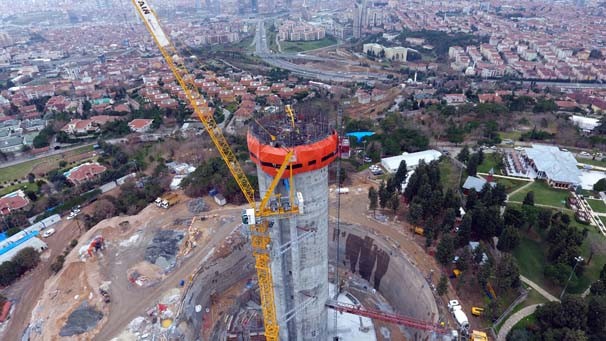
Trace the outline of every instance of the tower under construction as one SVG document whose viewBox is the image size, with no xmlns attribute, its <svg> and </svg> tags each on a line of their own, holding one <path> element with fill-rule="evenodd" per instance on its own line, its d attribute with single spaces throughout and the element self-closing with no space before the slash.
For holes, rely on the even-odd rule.
<svg viewBox="0 0 606 341">
<path fill-rule="evenodd" d="M 270 218 L 271 251 L 271 265 L 277 318 L 280 322 L 280 340 L 326 340 L 328 336 L 327 325 L 327 309 L 325 305 L 329 297 L 328 276 L 328 166 L 336 158 L 338 139 L 336 131 L 329 126 L 327 115 L 323 113 L 313 114 L 305 113 L 297 115 L 291 112 L 291 116 L 281 115 L 273 115 L 265 118 L 250 129 L 247 138 L 250 157 L 257 166 L 260 197 L 264 196 L 289 150 L 294 150 L 291 168 L 284 173 L 283 178 L 275 190 L 276 197 L 269 203 L 270 210 L 278 210 L 279 205 L 286 208 L 294 204 L 299 206 L 299 215 L 275 216 Z"/>
</svg>

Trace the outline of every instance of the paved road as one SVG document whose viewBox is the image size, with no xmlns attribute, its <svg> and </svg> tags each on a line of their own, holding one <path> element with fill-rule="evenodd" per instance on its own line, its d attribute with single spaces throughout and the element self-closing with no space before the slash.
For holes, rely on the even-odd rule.
<svg viewBox="0 0 606 341">
<path fill-rule="evenodd" d="M 497 341 L 505 341 L 507 335 L 512 328 L 520 321 L 524 318 L 534 313 L 537 308 L 541 304 L 536 304 L 524 308 L 509 317 L 504 323 L 501 328 L 497 337 Z M 531 287 L 548 300 L 554 302 L 559 302 L 561 301 L 549 293 L 538 285 L 527 278 L 521 275 L 520 276 L 520 280 Z"/>
<path fill-rule="evenodd" d="M 560 300 L 554 296 L 549 293 L 538 285 L 527 278 L 521 275 L 520 276 L 521 281 L 525 283 L 531 287 L 544 297 L 550 301 L 555 302 L 560 302 Z"/>
<path fill-rule="evenodd" d="M 306 77 L 326 81 L 348 82 L 357 81 L 382 80 L 387 80 L 386 76 L 380 73 L 360 72 L 336 71 L 323 70 L 293 63 L 282 58 L 281 54 L 274 54 L 268 47 L 267 35 L 264 20 L 258 20 L 255 38 L 255 53 L 267 63 L 273 66 L 288 70 L 295 74 Z"/>
<path fill-rule="evenodd" d="M 534 313 L 540 304 L 536 304 L 524 308 L 509 317 L 504 323 L 501 328 L 497 337 L 497 341 L 505 341 L 507 335 L 512 328 L 520 321 L 524 318 Z"/>
<path fill-rule="evenodd" d="M 87 143 L 89 144 L 78 145 L 73 147 L 55 150 L 50 150 L 46 152 L 39 154 L 34 157 L 19 158 L 11 161 L 4 162 L 0 165 L 0 169 L 8 167 L 25 162 L 42 158 L 54 155 L 65 153 L 79 148 L 85 146 L 91 146 L 96 143 Z"/>
</svg>

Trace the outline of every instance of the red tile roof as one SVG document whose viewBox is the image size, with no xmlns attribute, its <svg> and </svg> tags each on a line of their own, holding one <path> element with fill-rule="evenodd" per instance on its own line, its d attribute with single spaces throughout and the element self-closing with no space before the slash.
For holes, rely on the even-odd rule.
<svg viewBox="0 0 606 341">
<path fill-rule="evenodd" d="M 71 170 L 67 179 L 72 182 L 77 184 L 78 183 L 92 179 L 99 174 L 103 173 L 107 168 L 103 166 L 98 164 L 92 164 L 88 163 L 79 166 Z"/>
<path fill-rule="evenodd" d="M 0 198 L 0 214 L 4 215 L 8 215 L 13 211 L 26 207 L 29 203 L 27 199 L 20 196 L 14 196 L 12 197 L 8 197 Z"/>
<path fill-rule="evenodd" d="M 142 129 L 152 124 L 153 123 L 153 119 L 135 119 L 128 123 L 128 125 L 129 127 L 134 130 Z"/>
</svg>

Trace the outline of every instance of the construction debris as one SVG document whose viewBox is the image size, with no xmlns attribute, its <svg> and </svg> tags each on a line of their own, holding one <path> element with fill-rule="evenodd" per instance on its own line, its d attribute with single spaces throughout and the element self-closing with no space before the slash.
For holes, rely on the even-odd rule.
<svg viewBox="0 0 606 341">
<path fill-rule="evenodd" d="M 59 334 L 61 336 L 70 336 L 82 334 L 96 327 L 97 323 L 103 318 L 103 314 L 99 311 L 89 306 L 85 300 L 79 307 L 70 314 L 66 323 L 61 330 Z"/>
<path fill-rule="evenodd" d="M 209 206 L 206 204 L 202 198 L 196 198 L 191 200 L 188 204 L 188 208 L 190 212 L 194 214 L 198 214 L 209 210 Z"/>
<path fill-rule="evenodd" d="M 182 231 L 168 230 L 160 230 L 155 235 L 149 246 L 147 248 L 145 252 L 145 260 L 160 267 L 165 271 L 169 271 L 176 266 L 176 256 L 178 252 L 180 244 L 184 237 L 184 233 Z"/>
</svg>

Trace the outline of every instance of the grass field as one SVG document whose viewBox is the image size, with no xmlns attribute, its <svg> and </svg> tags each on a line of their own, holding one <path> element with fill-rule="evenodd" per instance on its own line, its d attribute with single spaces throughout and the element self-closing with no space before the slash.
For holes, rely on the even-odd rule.
<svg viewBox="0 0 606 341">
<path fill-rule="evenodd" d="M 593 160 L 589 158 L 576 158 L 577 162 L 592 165 L 606 168 L 606 161 L 598 160 Z"/>
<path fill-rule="evenodd" d="M 459 171 L 453 163 L 447 158 L 443 158 L 439 163 L 440 175 L 440 180 L 444 189 L 452 188 L 453 189 L 458 189 L 460 185 L 459 182 Z"/>
<path fill-rule="evenodd" d="M 527 298 L 515 307 L 507 316 L 507 317 L 503 319 L 499 325 L 495 326 L 497 334 L 500 329 L 505 321 L 511 316 L 525 307 L 530 306 L 536 304 L 542 304 L 548 302 L 546 298 L 545 298 L 535 290 L 531 288 L 526 288 L 529 292 Z"/>
<path fill-rule="evenodd" d="M 529 239 L 523 236 L 520 241 L 520 243 L 513 253 L 519 265 L 520 273 L 543 288 L 547 290 L 546 286 L 547 280 L 544 275 L 543 269 L 547 262 L 543 248 L 543 246 L 540 242 Z"/>
<path fill-rule="evenodd" d="M 503 185 L 505 188 L 507 193 L 510 193 L 523 186 L 529 183 L 528 181 L 519 180 L 515 180 L 506 178 L 494 177 L 495 181 L 499 184 Z"/>
<path fill-rule="evenodd" d="M 497 165 L 498 161 L 496 156 L 501 154 L 492 153 L 490 154 L 484 154 L 484 159 L 483 163 L 478 166 L 477 171 L 481 173 L 487 173 L 492 169 L 494 169 L 495 174 L 500 174 L 499 169 L 497 169 Z"/>
<path fill-rule="evenodd" d="M 606 213 L 606 205 L 603 200 L 589 199 L 587 199 L 587 201 L 589 205 L 593 210 L 594 212 L 601 213 Z"/>
<path fill-rule="evenodd" d="M 15 191 L 19 189 L 21 189 L 24 191 L 31 191 L 35 192 L 39 189 L 36 183 L 21 183 L 23 184 L 19 184 L 13 185 L 0 189 L 0 196 L 3 196 L 7 194 Z"/>
<path fill-rule="evenodd" d="M 516 329 L 525 329 L 528 327 L 537 323 L 537 320 L 534 314 L 533 314 L 524 318 L 517 323 L 517 324 L 513 326 L 512 331 Z"/>
<path fill-rule="evenodd" d="M 515 141 L 519 140 L 522 134 L 521 132 L 515 131 L 511 131 L 507 132 L 500 132 L 498 133 L 500 137 L 502 140 L 509 139 L 513 141 Z"/>
<path fill-rule="evenodd" d="M 552 206 L 558 208 L 565 208 L 565 202 L 568 197 L 569 192 L 565 190 L 557 190 L 550 187 L 545 182 L 541 181 L 535 181 L 534 183 L 523 190 L 519 191 L 509 198 L 510 201 L 519 202 L 523 202 L 525 197 L 528 192 L 533 191 L 534 193 L 534 200 L 535 204 L 538 204 Z"/>
<path fill-rule="evenodd" d="M 606 217 L 602 216 L 600 216 L 600 220 L 604 223 L 605 226 L 606 224 Z"/>
<path fill-rule="evenodd" d="M 554 295 L 559 296 L 562 288 L 550 282 L 544 275 L 544 268 L 547 263 L 546 254 L 547 250 L 547 246 L 543 241 L 539 241 L 528 238 L 524 231 L 518 247 L 514 250 L 513 254 L 519 265 L 520 273 Z M 588 261 L 593 247 L 594 253 L 590 263 L 585 265 L 585 270 L 582 276 L 576 281 L 571 281 L 567 289 L 567 293 L 579 294 L 585 291 L 591 284 L 599 278 L 599 274 L 604 264 L 606 264 L 606 239 L 594 227 L 580 224 L 572 219 L 571 224 L 581 230 L 588 229 L 588 234 L 581 246 L 581 255 Z M 546 232 L 540 232 L 542 235 Z"/>
<path fill-rule="evenodd" d="M 59 162 L 65 159 L 94 150 L 92 146 L 84 146 L 67 152 L 23 162 L 6 168 L 0 168 L 0 184 L 26 178 L 28 173 L 32 172 L 38 167 L 45 165 L 45 168 L 59 168 Z"/>
<path fill-rule="evenodd" d="M 281 47 L 283 52 L 299 52 L 321 48 L 337 44 L 337 40 L 331 36 L 327 36 L 326 38 L 320 40 L 312 41 L 299 41 L 295 42 L 285 41 L 280 42 Z"/>
</svg>

